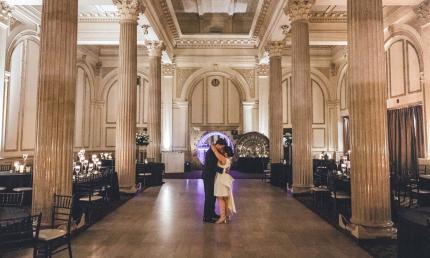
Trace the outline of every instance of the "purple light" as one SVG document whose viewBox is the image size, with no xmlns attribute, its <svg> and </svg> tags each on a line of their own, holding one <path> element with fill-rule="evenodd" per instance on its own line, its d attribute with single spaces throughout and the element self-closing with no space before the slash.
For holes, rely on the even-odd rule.
<svg viewBox="0 0 430 258">
<path fill-rule="evenodd" d="M 208 132 L 203 135 L 198 142 L 196 148 L 197 156 L 201 164 L 204 165 L 205 157 L 206 152 L 207 152 L 210 147 L 207 143 L 206 143 L 208 139 L 214 136 L 218 136 L 220 138 L 224 138 L 227 142 L 228 146 L 232 147 L 234 150 L 233 145 L 234 147 L 232 140 L 225 134 L 221 132 L 215 131 L 211 132 Z"/>
</svg>

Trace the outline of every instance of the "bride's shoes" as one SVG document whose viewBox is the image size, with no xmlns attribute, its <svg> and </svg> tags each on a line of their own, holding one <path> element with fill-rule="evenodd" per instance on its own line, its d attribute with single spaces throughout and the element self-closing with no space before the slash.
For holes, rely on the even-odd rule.
<svg viewBox="0 0 430 258">
<path fill-rule="evenodd" d="M 217 224 L 226 224 L 227 222 L 227 218 L 226 217 L 222 218 L 221 217 L 214 223 Z"/>
</svg>

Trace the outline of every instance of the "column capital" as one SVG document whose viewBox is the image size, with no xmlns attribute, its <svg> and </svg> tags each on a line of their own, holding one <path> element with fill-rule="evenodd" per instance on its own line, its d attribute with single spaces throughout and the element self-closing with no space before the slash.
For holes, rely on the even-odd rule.
<svg viewBox="0 0 430 258">
<path fill-rule="evenodd" d="M 256 69 L 258 76 L 269 76 L 270 66 L 267 64 L 258 64 L 256 68 Z"/>
<path fill-rule="evenodd" d="M 425 25 L 430 23 L 430 0 L 426 0 L 417 5 L 416 8 L 414 10 L 417 17 L 417 18 L 421 24 L 421 25 Z"/>
<path fill-rule="evenodd" d="M 162 64 L 161 68 L 162 72 L 162 75 L 167 76 L 173 76 L 174 74 L 174 70 L 175 72 L 176 67 L 175 63 L 165 63 L 167 64 Z"/>
<path fill-rule="evenodd" d="M 12 9 L 11 8 L 5 1 L 0 1 L 0 23 L 3 23 L 7 25 L 7 23 L 9 19 L 11 16 Z"/>
<path fill-rule="evenodd" d="M 299 20 L 307 22 L 309 20 L 310 16 L 311 9 L 315 1 L 316 0 L 289 0 L 287 5 L 285 9 L 284 10 L 287 15 L 289 15 L 291 22 L 299 21 Z"/>
<path fill-rule="evenodd" d="M 284 47 L 285 43 L 281 41 L 270 41 L 266 47 L 267 52 L 268 50 L 269 56 L 269 57 L 282 56 L 282 50 Z"/>
<path fill-rule="evenodd" d="M 141 2 L 140 0 L 113 0 L 114 5 L 116 5 L 118 9 L 118 12 L 120 16 L 120 21 L 128 21 L 137 22 L 137 21 L 139 14 L 144 12 L 145 8 Z"/>
<path fill-rule="evenodd" d="M 145 42 L 144 44 L 148 50 L 148 55 L 154 57 L 160 57 L 162 52 L 165 48 L 163 41 L 155 41 L 145 40 Z"/>
</svg>

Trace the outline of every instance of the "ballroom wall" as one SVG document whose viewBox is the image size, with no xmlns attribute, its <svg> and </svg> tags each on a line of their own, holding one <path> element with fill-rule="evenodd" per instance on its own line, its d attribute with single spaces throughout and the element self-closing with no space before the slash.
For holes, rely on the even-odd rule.
<svg viewBox="0 0 430 258">
<path fill-rule="evenodd" d="M 240 133 L 255 131 L 268 135 L 269 105 L 269 65 L 266 58 L 256 58 L 257 51 L 213 51 L 208 49 L 196 51 L 178 51 L 172 60 L 162 65 L 162 151 L 190 151 L 195 141 L 202 131 L 217 130 L 229 132 L 236 130 Z M 24 153 L 34 154 L 39 52 L 39 32 L 36 27 L 28 24 L 16 24 L 9 32 L 1 30 L 2 35 L 7 34 L 4 50 L 4 64 L 5 74 L 1 90 L 3 105 L 1 124 L 1 157 L 16 157 Z M 90 150 L 114 150 L 116 121 L 116 90 L 118 83 L 118 48 L 114 46 L 100 46 L 80 45 L 78 49 L 75 125 L 75 150 L 82 148 Z M 349 107 L 347 65 L 347 51 L 345 46 L 311 46 L 313 118 L 313 150 L 315 154 L 325 151 L 342 153 L 343 149 L 342 117 L 349 115 Z M 387 70 L 387 109 L 419 104 L 429 109 L 425 99 L 426 93 L 424 58 L 425 44 L 419 26 L 410 20 L 387 27 L 385 31 Z M 148 126 L 148 90 L 151 86 L 149 80 L 147 50 L 140 45 L 138 50 L 137 109 L 137 129 L 142 130 Z M 283 50 L 282 70 L 283 128 L 292 128 L 291 119 L 291 53 L 288 47 Z M 220 82 L 216 87 L 212 85 L 213 78 Z M 429 121 L 427 109 L 424 120 Z"/>
</svg>

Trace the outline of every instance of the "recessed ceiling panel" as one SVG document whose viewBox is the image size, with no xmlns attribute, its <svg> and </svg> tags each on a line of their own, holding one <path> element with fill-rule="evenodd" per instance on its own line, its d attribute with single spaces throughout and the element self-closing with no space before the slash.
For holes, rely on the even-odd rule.
<svg viewBox="0 0 430 258">
<path fill-rule="evenodd" d="M 209 34 L 213 33 L 230 34 L 249 34 L 258 4 L 258 0 L 171 0 L 182 34 Z"/>
</svg>

